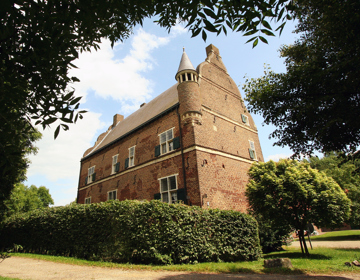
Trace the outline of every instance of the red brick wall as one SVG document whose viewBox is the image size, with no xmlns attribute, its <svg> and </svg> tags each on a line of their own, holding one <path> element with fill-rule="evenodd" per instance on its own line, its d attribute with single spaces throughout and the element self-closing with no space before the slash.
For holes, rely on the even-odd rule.
<svg viewBox="0 0 360 280">
<path fill-rule="evenodd" d="M 223 156 L 202 152 L 197 152 L 198 173 L 199 173 L 200 190 L 202 198 L 202 203 L 203 207 L 215 208 L 241 211 L 242 212 L 246 212 L 248 205 L 245 195 L 245 188 L 248 181 L 247 171 L 251 164 L 231 159 Z M 207 204 L 209 201 L 209 207 Z"/>
<path fill-rule="evenodd" d="M 180 135 L 176 110 L 174 110 L 129 136 L 114 144 L 100 152 L 86 159 L 82 162 L 80 175 L 79 196 L 78 202 L 83 204 L 86 197 L 91 197 L 91 203 L 106 201 L 108 191 L 117 189 L 117 198 L 121 200 L 127 199 L 150 200 L 154 198 L 154 194 L 160 192 L 158 179 L 172 175 L 177 173 L 178 188 L 184 188 L 182 160 L 180 149 L 174 151 L 159 157 L 155 157 L 155 146 L 159 145 L 159 134 L 175 126 L 174 133 L 174 138 Z M 196 156 L 195 152 L 189 152 L 184 155 L 188 192 L 189 198 L 189 202 L 195 205 L 199 205 L 200 201 L 198 191 L 198 180 L 196 166 Z M 135 166 L 125 170 L 125 160 L 129 155 L 128 149 L 136 144 L 135 153 Z M 188 148 L 194 142 L 192 126 L 189 126 L 183 129 L 184 143 Z M 94 183 L 85 186 L 85 179 L 88 173 L 88 168 L 95 165 L 96 179 Z M 112 156 L 119 154 L 118 159 L 120 163 L 120 172 L 111 176 L 112 166 Z M 162 158 L 179 154 L 174 157 L 164 160 Z M 146 166 L 149 163 L 153 164 Z"/>
</svg>

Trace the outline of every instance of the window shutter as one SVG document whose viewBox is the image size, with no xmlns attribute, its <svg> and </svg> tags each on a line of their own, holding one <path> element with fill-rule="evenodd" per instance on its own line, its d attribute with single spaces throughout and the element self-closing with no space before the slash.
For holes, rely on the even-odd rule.
<svg viewBox="0 0 360 280">
<path fill-rule="evenodd" d="M 157 145 L 155 148 L 155 157 L 161 156 L 160 155 L 160 145 Z"/>
<path fill-rule="evenodd" d="M 173 140 L 173 148 L 174 150 L 180 148 L 180 137 L 175 137 Z"/>
<path fill-rule="evenodd" d="M 154 193 L 154 199 L 157 200 L 161 200 L 161 194 L 160 193 L 156 193 L 155 195 Z"/>
<path fill-rule="evenodd" d="M 255 158 L 255 154 L 253 150 L 249 148 L 249 150 L 250 158 L 253 159 Z"/>
<path fill-rule="evenodd" d="M 92 182 L 94 182 L 96 177 L 96 173 L 93 173 L 92 176 Z"/>
<path fill-rule="evenodd" d="M 129 158 L 126 158 L 125 161 L 125 168 L 126 170 L 129 166 Z"/>
<path fill-rule="evenodd" d="M 241 115 L 243 123 L 246 123 L 247 118 L 246 115 L 242 114 Z"/>
<path fill-rule="evenodd" d="M 117 162 L 115 166 L 115 172 L 119 172 L 120 166 L 120 162 Z"/>
<path fill-rule="evenodd" d="M 182 202 L 186 203 L 186 195 L 185 188 L 181 188 L 183 189 L 178 189 L 177 192 L 177 197 L 178 201 L 182 201 Z"/>
<path fill-rule="evenodd" d="M 86 177 L 85 180 L 85 185 L 89 184 L 88 183 L 88 177 Z"/>
</svg>

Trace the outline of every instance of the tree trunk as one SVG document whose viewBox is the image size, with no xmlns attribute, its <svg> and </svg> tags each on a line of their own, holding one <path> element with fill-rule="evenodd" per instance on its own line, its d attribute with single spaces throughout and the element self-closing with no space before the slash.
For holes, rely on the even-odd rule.
<svg viewBox="0 0 360 280">
<path fill-rule="evenodd" d="M 302 242 L 304 246 L 304 251 L 302 250 L 303 255 L 305 250 L 306 257 L 307 256 L 309 256 L 309 252 L 307 248 L 306 242 L 304 234 L 304 230 L 302 229 L 298 232 L 300 232 L 299 237 L 300 241 L 301 240 L 300 242 Z"/>
<path fill-rule="evenodd" d="M 300 231 L 299 229 L 298 234 L 299 240 L 302 253 L 303 255 L 304 253 L 303 245 L 302 241 Z"/>
</svg>

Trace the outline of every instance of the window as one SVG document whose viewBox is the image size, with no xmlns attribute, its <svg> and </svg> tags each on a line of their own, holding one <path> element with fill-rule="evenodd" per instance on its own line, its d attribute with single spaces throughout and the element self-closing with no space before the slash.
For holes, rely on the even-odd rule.
<svg viewBox="0 0 360 280">
<path fill-rule="evenodd" d="M 87 197 L 86 199 L 85 197 L 85 204 L 91 204 L 91 197 Z"/>
<path fill-rule="evenodd" d="M 130 148 L 129 149 L 129 167 L 135 166 L 134 165 L 135 161 L 134 162 L 135 156 L 135 146 L 134 146 Z"/>
<path fill-rule="evenodd" d="M 112 157 L 112 170 L 111 174 L 113 174 L 117 172 L 119 172 L 120 163 L 118 161 L 118 154 Z"/>
<path fill-rule="evenodd" d="M 256 155 L 254 142 L 249 140 L 250 147 L 249 150 L 250 158 L 252 159 L 256 159 Z"/>
<path fill-rule="evenodd" d="M 109 191 L 108 194 L 108 200 L 116 200 L 117 198 L 117 190 L 111 190 L 113 191 Z"/>
<path fill-rule="evenodd" d="M 177 177 L 176 179 L 177 174 L 171 176 L 159 179 L 160 183 L 160 188 L 161 200 L 162 202 L 171 203 L 169 204 L 175 203 L 178 201 L 177 190 Z"/>
<path fill-rule="evenodd" d="M 244 124 L 249 125 L 248 116 L 247 116 L 243 114 L 241 114 L 241 117 Z"/>
<path fill-rule="evenodd" d="M 159 135 L 160 141 L 160 148 L 161 154 L 163 154 L 169 152 L 173 150 L 173 128 L 164 132 Z"/>
<path fill-rule="evenodd" d="M 177 149 L 180 148 L 180 137 L 174 137 L 174 128 L 172 128 L 158 135 L 159 139 L 160 145 L 156 146 L 155 149 L 155 156 L 157 157 L 163 154 L 165 154 L 172 151 Z"/>
<path fill-rule="evenodd" d="M 88 171 L 88 176 L 86 178 L 86 182 L 84 183 L 88 184 L 93 183 L 91 182 L 95 181 L 95 166 L 93 166 L 89 168 Z"/>
</svg>

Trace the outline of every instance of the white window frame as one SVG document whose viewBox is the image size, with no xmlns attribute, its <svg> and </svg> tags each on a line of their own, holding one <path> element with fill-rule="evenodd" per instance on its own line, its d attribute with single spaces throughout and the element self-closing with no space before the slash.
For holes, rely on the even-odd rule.
<svg viewBox="0 0 360 280">
<path fill-rule="evenodd" d="M 115 172 L 116 165 L 118 162 L 118 154 L 117 154 L 113 156 L 112 159 L 112 170 L 111 174 L 114 174 Z"/>
<path fill-rule="evenodd" d="M 108 191 L 107 194 L 107 200 L 116 200 L 117 198 L 117 190 L 110 190 L 112 191 Z"/>
<path fill-rule="evenodd" d="M 91 204 L 91 197 L 86 197 L 84 201 L 84 204 Z"/>
<path fill-rule="evenodd" d="M 160 155 L 168 153 L 174 150 L 173 146 L 174 132 L 174 127 L 172 128 L 167 130 L 159 134 L 160 150 Z M 170 133 L 171 131 L 171 135 L 170 137 Z"/>
<path fill-rule="evenodd" d="M 253 150 L 254 154 L 254 160 L 258 159 L 257 158 L 255 147 L 254 141 L 250 140 L 249 141 L 249 145 L 251 150 Z"/>
<path fill-rule="evenodd" d="M 129 148 L 129 163 L 128 167 L 131 167 L 135 165 L 135 147 L 137 146 L 133 146 Z M 133 153 L 131 152 L 133 149 Z"/>
<path fill-rule="evenodd" d="M 158 179 L 159 181 L 159 185 L 161 197 L 161 201 L 170 204 L 175 203 L 178 201 L 177 194 L 178 187 L 177 178 L 178 174 L 172 174 L 172 175 L 164 177 Z M 171 178 L 174 178 L 175 180 L 175 188 L 171 188 Z M 166 181 L 166 187 L 164 184 Z"/>
<path fill-rule="evenodd" d="M 87 183 L 89 184 L 92 183 L 92 174 L 96 173 L 95 172 L 95 165 L 89 168 L 88 169 Z"/>
</svg>

